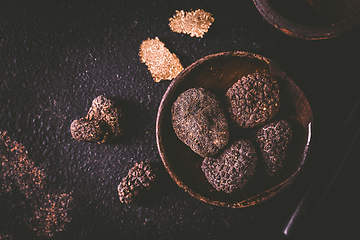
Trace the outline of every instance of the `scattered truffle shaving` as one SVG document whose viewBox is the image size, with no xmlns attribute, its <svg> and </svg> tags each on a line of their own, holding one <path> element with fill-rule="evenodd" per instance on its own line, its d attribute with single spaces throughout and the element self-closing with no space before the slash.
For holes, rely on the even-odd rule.
<svg viewBox="0 0 360 240">
<path fill-rule="evenodd" d="M 32 212 L 31 216 L 25 216 L 24 220 L 32 230 L 36 232 L 38 236 L 53 236 L 55 232 L 64 230 L 66 223 L 70 222 L 71 218 L 67 214 L 70 209 L 70 204 L 72 200 L 71 194 L 65 193 L 52 193 L 47 189 L 45 181 L 45 173 L 40 169 L 35 166 L 33 161 L 28 158 L 28 153 L 23 145 L 11 140 L 6 131 L 0 131 L 0 160 L 1 164 L 0 175 L 3 181 L 0 191 L 0 197 L 2 192 L 10 192 L 14 188 L 18 188 L 23 195 L 25 196 L 26 202 L 31 208 Z M 17 203 L 21 204 L 25 203 Z"/>
<path fill-rule="evenodd" d="M 4 235 L 0 235 L 0 240 L 13 240 L 13 236 L 8 234 Z"/>
<path fill-rule="evenodd" d="M 47 194 L 41 193 L 32 205 L 34 209 L 32 217 L 28 221 L 29 226 L 36 232 L 38 236 L 53 236 L 56 231 L 63 231 L 65 228 L 65 224 L 71 220 L 68 216 L 68 212 L 72 201 L 72 197 L 66 193 L 59 193 L 61 194 L 53 193 Z"/>
<path fill-rule="evenodd" d="M 33 196 L 35 192 L 44 190 L 44 183 L 45 175 L 42 170 L 41 170 L 35 166 L 33 161 L 27 157 L 27 152 L 25 147 L 15 141 L 11 140 L 6 131 L 0 131 L 0 149 L 1 157 L 0 155 L 1 167 L 1 177 L 3 181 L 1 188 L 2 191 L 11 192 L 13 187 L 14 186 L 19 188 L 22 193 L 28 200 Z"/>
<path fill-rule="evenodd" d="M 133 201 L 139 200 L 146 191 L 153 187 L 156 183 L 156 176 L 155 172 L 156 170 L 151 167 L 150 163 L 146 161 L 143 161 L 135 164 L 129 171 L 126 177 L 124 177 L 118 186 L 118 192 L 120 201 L 127 204 Z"/>
<path fill-rule="evenodd" d="M 203 38 L 204 34 L 209 31 L 208 30 L 211 25 L 214 21 L 212 14 L 207 12 L 202 9 L 197 10 L 188 12 L 180 11 L 176 10 L 176 14 L 171 18 L 169 20 L 169 26 L 173 32 L 180 33 L 188 34 L 192 37 L 198 37 Z"/>
<path fill-rule="evenodd" d="M 140 46 L 139 54 L 141 62 L 146 64 L 155 82 L 159 82 L 162 80 L 171 80 L 177 76 L 183 69 L 182 65 L 176 55 L 172 53 L 166 48 L 164 43 L 160 41 L 158 37 L 155 37 L 155 39 L 148 39 L 142 42 Z"/>
</svg>

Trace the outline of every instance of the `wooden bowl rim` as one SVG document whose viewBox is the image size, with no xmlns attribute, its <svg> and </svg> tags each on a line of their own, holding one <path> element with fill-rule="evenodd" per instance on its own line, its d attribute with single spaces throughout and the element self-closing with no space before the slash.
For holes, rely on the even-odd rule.
<svg viewBox="0 0 360 240">
<path fill-rule="evenodd" d="M 322 26 L 308 26 L 295 23 L 289 20 L 284 17 L 270 4 L 268 0 L 253 0 L 256 7 L 260 13 L 265 19 L 267 21 L 276 28 L 288 35 L 294 37 L 307 40 L 318 40 L 331 38 L 339 35 L 352 29 L 357 26 L 360 22 L 360 7 L 357 8 L 355 12 L 339 21 L 335 23 Z"/>
<path fill-rule="evenodd" d="M 175 174 L 170 165 L 162 143 L 162 138 L 160 135 L 162 118 L 166 101 L 171 91 L 184 80 L 186 75 L 188 75 L 190 71 L 208 60 L 224 56 L 233 56 L 255 58 L 266 62 L 270 67 L 278 68 L 277 64 L 272 60 L 257 54 L 243 51 L 230 51 L 226 52 L 222 52 L 209 55 L 199 59 L 184 69 L 171 83 L 164 94 L 158 109 L 158 112 L 156 120 L 156 141 L 159 154 L 166 170 L 179 187 L 192 196 L 199 200 L 216 206 L 236 208 L 241 208 L 251 206 L 267 200 L 276 195 L 292 183 L 301 170 L 306 159 L 310 148 L 313 119 L 311 119 L 307 125 L 307 140 L 302 157 L 301 163 L 295 172 L 283 182 L 265 191 L 234 204 L 229 204 L 221 201 L 211 200 L 205 197 L 191 189 L 179 179 L 179 177 Z M 259 199 L 262 195 L 266 195 L 266 197 Z M 300 88 L 299 91 L 303 92 Z M 285 74 L 281 77 L 285 77 Z"/>
</svg>

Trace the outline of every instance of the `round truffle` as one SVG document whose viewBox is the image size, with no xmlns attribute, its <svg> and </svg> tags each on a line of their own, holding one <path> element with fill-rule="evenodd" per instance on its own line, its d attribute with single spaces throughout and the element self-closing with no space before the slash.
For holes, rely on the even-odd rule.
<svg viewBox="0 0 360 240">
<path fill-rule="evenodd" d="M 265 125 L 257 131 L 256 140 L 259 144 L 260 149 L 262 157 L 263 164 L 266 172 L 269 176 L 276 176 L 280 174 L 283 169 L 286 162 L 288 147 L 292 139 L 292 130 L 291 126 L 287 121 L 283 120 L 279 120 L 271 122 Z"/>
<path fill-rule="evenodd" d="M 135 164 L 129 171 L 126 177 L 124 177 L 118 186 L 118 190 L 119 198 L 122 203 L 129 203 L 140 199 L 146 191 L 153 187 L 156 183 L 156 176 L 155 172 L 156 170 L 151 167 L 150 163 L 146 161 L 143 161 Z"/>
<path fill-rule="evenodd" d="M 243 189 L 248 182 L 254 174 L 257 162 L 257 157 L 254 145 L 249 140 L 245 139 L 241 139 L 236 141 L 227 148 L 217 157 L 206 157 L 203 161 L 201 168 L 210 184 L 218 191 L 223 191 L 227 193 L 231 193 Z"/>
<path fill-rule="evenodd" d="M 188 146 L 196 153 L 203 157 L 215 155 L 221 149 L 225 147 L 229 139 L 229 134 L 228 123 L 224 111 L 221 106 L 219 99 L 211 92 L 203 88 L 191 88 L 181 94 L 174 103 L 171 110 L 173 128 L 178 138 Z"/>
<path fill-rule="evenodd" d="M 75 120 L 71 123 L 70 129 L 72 136 L 75 140 L 82 141 L 87 141 L 102 142 L 106 140 L 106 134 L 104 134 L 101 125 L 98 121 L 91 121 L 87 119 L 83 118 Z"/>
<path fill-rule="evenodd" d="M 243 77 L 227 90 L 226 95 L 229 107 L 229 111 L 231 120 L 234 125 L 241 128 L 252 128 L 271 119 L 278 111 L 280 106 L 280 98 L 279 87 L 277 83 L 274 79 L 270 78 L 268 74 L 253 73 Z"/>
</svg>

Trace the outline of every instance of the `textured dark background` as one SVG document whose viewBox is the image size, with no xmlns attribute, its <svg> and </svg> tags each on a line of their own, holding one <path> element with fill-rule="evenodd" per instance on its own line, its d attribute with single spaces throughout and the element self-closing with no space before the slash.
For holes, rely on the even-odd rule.
<svg viewBox="0 0 360 240">
<path fill-rule="evenodd" d="M 313 176 L 323 164 L 327 164 L 326 153 L 337 150 L 331 144 L 354 100 L 358 98 L 360 43 L 360 27 L 330 40 L 312 41 L 299 40 L 285 35 L 267 23 L 257 11 L 251 0 L 243 1 L 165 1 L 22 1 L 0 0 L 0 129 L 8 131 L 13 140 L 22 143 L 37 166 L 44 170 L 48 187 L 73 193 L 74 205 L 69 214 L 72 218 L 65 231 L 56 233 L 52 239 L 283 239 L 282 228 L 296 206 Z M 238 50 L 253 52 L 275 60 L 304 92 L 312 106 L 315 120 L 312 151 L 305 169 L 293 184 L 279 195 L 259 205 L 243 209 L 229 209 L 208 205 L 193 198 L 183 191 L 164 173 L 160 187 L 143 202 L 127 205 L 121 204 L 118 198 L 116 188 L 121 179 L 136 161 L 147 160 L 161 164 L 155 142 L 155 123 L 158 105 L 170 81 L 154 82 L 146 66 L 139 61 L 138 50 L 142 41 L 156 36 L 165 43 L 167 48 L 178 56 L 184 67 L 206 55 L 224 51 Z M 316 239 L 330 237 L 340 237 L 346 239 L 357 235 L 359 209 L 357 199 L 359 159 L 357 150 L 352 153 L 327 197 L 305 231 L 303 239 Z M 126 134 L 118 143 L 106 145 L 73 141 L 69 130 L 70 122 L 85 115 L 93 99 L 100 94 L 105 94 L 122 103 L 127 114 Z M 178 10 L 194 10 L 199 8 L 212 13 L 215 21 L 202 40 L 173 32 L 168 28 L 168 19 Z M 10 194 L 2 194 L 0 200 L 0 236 L 12 235 L 14 239 L 37 239 L 34 233 L 24 224 L 17 208 L 16 198 Z"/>
</svg>

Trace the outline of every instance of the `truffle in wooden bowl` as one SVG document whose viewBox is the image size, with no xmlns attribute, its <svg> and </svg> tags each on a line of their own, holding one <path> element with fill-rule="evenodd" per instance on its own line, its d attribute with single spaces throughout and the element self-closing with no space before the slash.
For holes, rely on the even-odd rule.
<svg viewBox="0 0 360 240">
<path fill-rule="evenodd" d="M 269 199 L 291 184 L 302 168 L 310 146 L 313 117 L 311 107 L 302 91 L 278 66 L 275 62 L 262 56 L 246 52 L 237 51 L 219 53 L 203 57 L 183 70 L 172 82 L 165 93 L 159 107 L 156 124 L 156 136 L 158 151 L 166 169 L 175 182 L 188 193 L 198 199 L 207 203 L 219 206 L 237 208 L 251 206 Z M 273 99 L 271 114 L 261 114 L 257 124 L 247 124 L 243 126 L 233 123 L 232 109 L 236 109 L 236 104 L 230 107 L 227 91 L 242 79 L 246 82 L 246 78 L 262 79 L 266 76 L 272 81 L 259 84 L 260 89 L 269 89 L 273 95 L 265 100 Z M 271 146 L 286 146 L 286 161 L 282 161 L 285 157 L 281 156 L 281 170 L 275 174 L 267 174 L 264 158 L 268 158 L 269 154 L 262 154 L 264 144 L 258 144 L 259 132 L 267 132 L 260 129 L 272 127 L 274 121 L 286 121 L 291 127 L 291 136 L 285 144 L 281 145 L 282 137 L 278 137 L 281 141 L 276 143 Z M 211 145 L 204 144 L 201 139 L 205 139 L 220 148 L 213 152 L 197 153 L 192 146 L 197 144 L 203 148 Z M 174 105 L 179 105 L 178 99 L 183 97 L 184 93 L 188 95 L 185 99 L 190 99 L 192 104 L 184 103 L 191 111 L 187 112 L 181 108 L 174 111 Z M 236 151 L 230 150 L 239 139 L 246 144 L 254 144 L 256 155 L 252 149 L 248 154 L 243 151 L 253 147 L 237 146 Z M 258 100 L 259 92 L 250 93 L 242 92 L 245 100 L 249 100 L 254 106 L 258 106 L 250 98 Z M 202 134 L 202 131 L 215 131 L 221 137 L 222 144 L 218 144 L 219 139 Z M 186 116 L 182 122 L 184 126 L 174 123 L 174 112 Z M 229 167 L 227 173 L 217 172 L 216 166 Z M 218 107 L 223 108 L 228 125 L 224 123 L 223 115 Z M 237 159 L 238 157 L 251 155 L 254 159 Z M 222 179 L 233 172 L 238 175 Z M 225 181 L 229 180 L 230 186 L 217 181 Z M 256 107 L 257 111 L 264 110 L 268 107 L 260 108 Z M 275 148 L 268 153 L 277 152 Z M 198 96 L 199 92 L 207 96 Z M 240 101 L 239 105 L 244 104 L 239 96 Z M 205 106 L 207 102 L 211 103 L 209 107 Z M 198 116 L 199 112 L 207 114 Z M 269 96 L 266 92 L 264 96 Z M 220 180 L 216 179 L 218 175 Z"/>
</svg>

